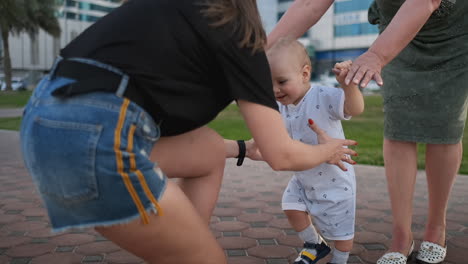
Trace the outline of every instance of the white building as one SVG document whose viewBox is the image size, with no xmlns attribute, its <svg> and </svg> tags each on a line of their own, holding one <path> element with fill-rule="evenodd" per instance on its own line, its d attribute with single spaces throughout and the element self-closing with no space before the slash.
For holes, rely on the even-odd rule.
<svg viewBox="0 0 468 264">
<path fill-rule="evenodd" d="M 56 38 L 52 37 L 41 29 L 35 38 L 31 38 L 26 32 L 19 35 L 10 35 L 9 39 L 10 53 L 14 75 L 20 77 L 29 77 L 33 79 L 37 79 L 37 74 L 50 68 L 55 58 L 61 49 L 94 22 L 120 5 L 121 0 L 61 0 L 61 5 L 59 6 L 57 14 L 62 32 L 60 37 Z M 0 44 L 0 54 L 3 54 L 2 50 L 3 46 Z"/>
<path fill-rule="evenodd" d="M 367 10 L 372 0 L 336 0 L 335 2 L 318 23 L 311 28 L 300 40 L 311 52 L 314 62 L 314 69 L 315 77 L 323 73 L 327 73 L 335 62 L 355 58 L 364 52 L 376 38 L 378 31 L 376 26 L 370 25 L 367 21 Z M 62 48 L 94 22 L 112 10 L 120 5 L 121 0 L 61 0 L 58 16 L 62 32 L 60 38 L 54 38 L 41 30 L 34 40 L 30 38 L 28 34 L 24 33 L 17 36 L 10 36 L 9 42 L 13 68 L 15 75 L 25 76 L 33 72 L 41 72 L 50 68 L 56 56 Z M 294 0 L 257 0 L 263 23 L 268 34 L 270 32 Z"/>
<path fill-rule="evenodd" d="M 312 27 L 306 34 L 299 39 L 314 54 L 310 54 L 314 61 L 314 72 L 316 76 L 323 73 L 327 73 L 336 62 L 350 59 L 354 59 L 367 50 L 367 49 L 377 37 L 378 33 L 377 26 L 369 24 L 367 17 L 368 8 L 373 0 L 335 0 L 335 2 L 320 20 L 317 24 Z M 293 0 L 259 0 L 258 3 L 260 12 L 265 29 L 269 33 L 291 4 Z M 272 12 L 276 13 L 276 22 L 272 17 Z"/>
</svg>

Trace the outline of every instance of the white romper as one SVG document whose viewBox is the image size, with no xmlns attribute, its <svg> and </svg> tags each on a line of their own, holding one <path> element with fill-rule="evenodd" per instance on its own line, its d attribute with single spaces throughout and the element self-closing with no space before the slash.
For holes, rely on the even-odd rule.
<svg viewBox="0 0 468 264">
<path fill-rule="evenodd" d="M 348 240 L 354 237 L 355 210 L 356 198 L 356 185 L 354 169 L 352 165 L 344 163 L 349 171 L 343 171 L 337 166 L 324 163 L 310 170 L 295 172 L 283 194 L 282 205 L 282 210 L 296 210 L 308 212 L 312 216 L 316 227 L 327 240 Z M 340 88 L 333 88 L 313 85 L 297 105 L 283 105 L 278 103 L 284 122 L 291 137 L 296 140 L 312 145 L 318 144 L 316 134 L 308 127 L 308 119 L 310 118 L 331 137 L 345 139 L 344 134 L 340 120 L 349 120 L 350 116 L 344 116 L 344 91 Z"/>
</svg>

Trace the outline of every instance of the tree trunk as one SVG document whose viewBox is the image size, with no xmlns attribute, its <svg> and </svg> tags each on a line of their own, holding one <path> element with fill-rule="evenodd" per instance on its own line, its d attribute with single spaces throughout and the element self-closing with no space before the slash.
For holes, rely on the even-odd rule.
<svg viewBox="0 0 468 264">
<path fill-rule="evenodd" d="M 9 39 L 9 31 L 2 28 L 1 32 L 4 51 L 4 57 L 3 59 L 5 76 L 6 88 L 7 91 L 12 90 L 11 84 L 12 78 L 12 73 L 11 60 L 10 55 L 8 37 Z"/>
</svg>

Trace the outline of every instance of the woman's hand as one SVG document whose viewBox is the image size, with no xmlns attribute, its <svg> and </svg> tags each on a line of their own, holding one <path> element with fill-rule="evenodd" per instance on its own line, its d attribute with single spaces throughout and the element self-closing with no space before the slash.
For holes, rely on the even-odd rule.
<svg viewBox="0 0 468 264">
<path fill-rule="evenodd" d="M 319 128 L 315 122 L 311 119 L 309 119 L 309 127 L 317 134 L 318 144 L 328 145 L 328 149 L 331 151 L 331 155 L 327 159 L 327 163 L 336 165 L 342 169 L 343 171 L 347 171 L 347 169 L 343 162 L 346 162 L 354 165 L 356 162 L 352 160 L 351 156 L 359 156 L 354 150 L 344 147 L 351 145 L 357 145 L 357 142 L 353 140 L 339 139 L 331 138 L 326 132 Z"/>
<path fill-rule="evenodd" d="M 381 71 L 384 65 L 383 61 L 378 54 L 370 50 L 369 50 L 360 56 L 353 62 L 351 67 L 345 79 L 346 86 L 347 84 L 348 86 L 351 82 L 364 88 L 365 88 L 372 79 L 376 81 L 379 86 L 383 86 L 383 81 L 381 75 Z"/>
</svg>

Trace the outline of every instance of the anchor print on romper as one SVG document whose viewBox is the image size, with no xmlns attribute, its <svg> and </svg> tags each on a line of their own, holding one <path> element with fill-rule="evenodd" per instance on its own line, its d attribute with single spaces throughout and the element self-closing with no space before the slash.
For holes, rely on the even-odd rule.
<svg viewBox="0 0 468 264">
<path fill-rule="evenodd" d="M 320 105 L 316 105 L 316 109 L 319 109 L 320 107 Z"/>
</svg>

